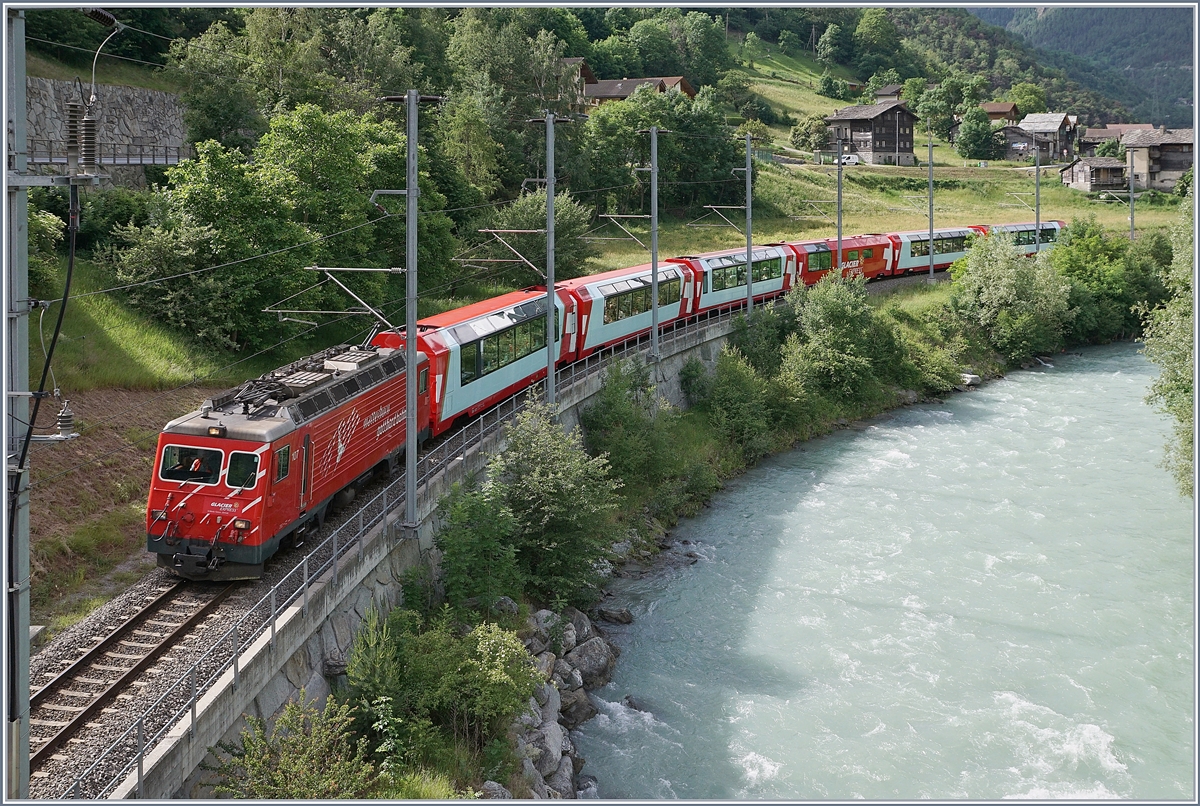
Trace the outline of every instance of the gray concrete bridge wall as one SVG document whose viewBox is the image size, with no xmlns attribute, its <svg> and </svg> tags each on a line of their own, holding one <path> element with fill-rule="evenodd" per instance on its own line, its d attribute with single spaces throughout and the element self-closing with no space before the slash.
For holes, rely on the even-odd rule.
<svg viewBox="0 0 1200 806">
<path fill-rule="evenodd" d="M 278 615 L 273 634 L 268 630 L 239 654 L 236 679 L 232 667 L 199 700 L 194 723 L 188 714 L 144 758 L 140 786 L 142 797 L 154 799 L 212 797 L 207 774 L 197 768 L 217 741 L 235 741 L 246 724 L 246 715 L 269 720 L 303 688 L 308 697 L 324 698 L 331 691 L 325 662 L 346 658 L 361 620 L 372 607 L 384 613 L 401 601 L 401 580 L 405 571 L 421 563 L 436 564 L 437 558 L 432 539 L 438 527 L 437 502 L 454 484 L 484 470 L 492 455 L 503 448 L 504 429 L 497 427 L 477 439 L 429 480 L 419 494 L 417 516 L 420 523 L 416 538 L 405 538 L 398 525 L 403 508 L 389 516 L 365 537 L 360 551 L 350 550 L 340 558 L 336 573 L 331 568 L 310 587 L 306 607 L 301 599 Z M 661 359 L 654 373 L 659 392 L 675 406 L 685 405 L 678 381 L 679 369 L 693 355 L 711 367 L 732 327 L 732 316 L 728 314 L 678 330 L 662 341 Z M 599 390 L 612 357 L 604 357 L 561 371 L 557 398 L 564 428 L 574 427 L 589 399 Z M 110 795 L 113 799 L 139 796 L 139 775 L 136 767 Z M 648 355 L 648 340 L 626 349 L 626 355 Z"/>
</svg>

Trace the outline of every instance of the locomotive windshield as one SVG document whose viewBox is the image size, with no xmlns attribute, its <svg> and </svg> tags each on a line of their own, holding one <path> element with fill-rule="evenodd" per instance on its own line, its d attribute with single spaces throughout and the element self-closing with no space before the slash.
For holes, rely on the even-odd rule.
<svg viewBox="0 0 1200 806">
<path fill-rule="evenodd" d="M 257 482 L 257 477 L 259 458 L 257 454 L 238 452 L 233 452 L 230 456 L 229 467 L 227 475 L 227 486 L 238 488 L 253 488 Z"/>
<path fill-rule="evenodd" d="M 165 480 L 174 481 L 187 481 L 205 484 L 215 484 L 219 477 L 222 461 L 222 451 L 187 446 L 169 445 L 163 449 L 160 477 Z"/>
</svg>

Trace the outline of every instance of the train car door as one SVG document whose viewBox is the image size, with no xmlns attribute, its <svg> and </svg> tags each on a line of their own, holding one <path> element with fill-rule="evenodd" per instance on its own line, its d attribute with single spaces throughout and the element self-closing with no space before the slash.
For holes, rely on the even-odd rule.
<svg viewBox="0 0 1200 806">
<path fill-rule="evenodd" d="M 301 507 L 300 496 L 300 487 L 302 458 L 303 450 L 293 437 L 281 444 L 277 443 L 273 448 L 269 473 L 271 485 L 267 503 L 276 531 L 284 530 L 298 518 Z"/>
<path fill-rule="evenodd" d="M 312 465 L 311 435 L 306 434 L 303 441 L 301 458 L 302 464 L 302 473 L 300 490 L 299 507 L 301 511 L 306 510 L 311 499 Z"/>
</svg>

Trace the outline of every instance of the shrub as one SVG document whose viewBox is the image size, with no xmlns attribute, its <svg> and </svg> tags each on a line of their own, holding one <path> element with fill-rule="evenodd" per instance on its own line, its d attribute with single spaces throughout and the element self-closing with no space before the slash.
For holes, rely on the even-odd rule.
<svg viewBox="0 0 1200 806">
<path fill-rule="evenodd" d="M 62 220 L 50 212 L 36 210 L 31 206 L 28 215 L 28 279 L 31 292 L 46 295 L 61 294 L 61 288 L 56 288 L 58 281 L 58 259 L 57 248 L 64 238 L 64 226 Z"/>
<path fill-rule="evenodd" d="M 770 451 L 772 444 L 772 431 L 767 416 L 767 386 L 765 381 L 757 375 L 747 360 L 734 348 L 726 345 L 719 356 L 713 377 L 708 409 L 709 420 L 719 439 L 736 447 L 743 461 L 752 462 Z"/>
<path fill-rule="evenodd" d="M 650 517 L 673 524 L 680 513 L 690 510 L 718 485 L 715 472 L 703 456 L 696 454 L 680 444 L 678 433 L 683 426 L 679 414 L 655 395 L 647 367 L 636 358 L 610 368 L 599 394 L 581 416 L 585 444 L 591 454 L 607 454 L 612 473 L 621 479 L 627 499 L 639 506 L 643 501 Z"/>
<path fill-rule="evenodd" d="M 484 623 L 465 633 L 446 608 L 428 623 L 414 610 L 396 609 L 383 620 L 372 611 L 365 617 L 351 652 L 347 670 L 350 697 L 362 706 L 360 721 L 363 732 L 375 738 L 376 753 L 390 770 L 433 763 L 452 755 L 457 742 L 477 754 L 507 726 L 526 705 L 540 679 L 519 637 L 494 624 Z"/>
<path fill-rule="evenodd" d="M 213 791 L 237 797 L 264 799 L 319 799 L 368 797 L 375 789 L 379 779 L 374 767 L 367 759 L 366 739 L 352 742 L 350 708 L 329 698 L 322 712 L 311 702 L 304 702 L 305 692 L 301 689 L 298 700 L 288 703 L 272 729 L 268 731 L 263 721 L 251 716 L 246 717 L 248 726 L 237 743 L 219 743 L 218 747 L 225 755 L 212 770 L 219 779 Z"/>
<path fill-rule="evenodd" d="M 794 331 L 796 324 L 794 308 L 790 305 L 776 308 L 767 308 L 755 312 L 749 320 L 741 313 L 735 318 L 733 331 L 728 342 L 738 349 L 760 375 L 766 378 L 773 377 L 778 370 L 780 361 L 780 349 L 787 336 Z"/>
<path fill-rule="evenodd" d="M 516 550 L 512 542 L 516 526 L 512 514 L 508 511 L 494 486 L 488 485 L 479 490 L 466 491 L 456 484 L 450 494 L 438 507 L 446 515 L 442 527 L 435 539 L 435 545 L 442 553 L 440 566 L 446 599 L 454 607 L 467 607 L 472 600 L 476 609 L 487 613 L 502 595 L 519 600 L 523 583 L 516 562 Z"/>
<path fill-rule="evenodd" d="M 1014 248 L 1011 238 L 1000 233 L 976 241 L 965 258 L 952 267 L 954 286 L 951 304 L 959 316 L 982 329 L 990 341 L 1010 363 L 1017 364 L 1039 353 L 1051 352 L 1061 348 L 1064 333 L 1072 318 L 1069 308 L 1069 284 L 1055 270 L 1044 252 L 1031 260 Z"/>
<path fill-rule="evenodd" d="M 681 368 L 679 375 L 681 389 L 689 405 L 695 406 L 702 405 L 706 402 L 711 390 L 711 378 L 702 361 L 694 356 L 690 356 L 685 362 Z"/>
<path fill-rule="evenodd" d="M 607 555 L 608 531 L 620 482 L 610 477 L 608 460 L 604 456 L 590 457 L 584 449 L 579 428 L 565 434 L 546 404 L 530 403 L 507 430 L 505 451 L 495 456 L 489 466 L 489 479 L 502 487 L 504 501 L 514 517 L 517 563 L 527 583 L 527 593 L 546 603 L 562 596 L 570 602 L 587 605 L 598 595 L 598 563 Z"/>
</svg>

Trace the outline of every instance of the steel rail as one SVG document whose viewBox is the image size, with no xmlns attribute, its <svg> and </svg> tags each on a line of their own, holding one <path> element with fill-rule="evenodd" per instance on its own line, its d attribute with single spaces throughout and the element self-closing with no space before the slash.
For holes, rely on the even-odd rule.
<svg viewBox="0 0 1200 806">
<path fill-rule="evenodd" d="M 111 702 L 160 656 L 174 645 L 180 636 L 187 633 L 221 604 L 236 586 L 230 584 L 168 633 L 117 678 L 111 681 L 43 744 L 30 754 L 30 764 L 35 767 L 47 760 L 52 752 L 59 747 L 100 710 Z M 131 634 L 134 628 L 172 603 L 176 594 L 187 587 L 184 579 L 163 592 L 94 647 L 30 698 L 32 710 L 71 681 L 79 679 L 79 674 L 106 658 L 106 652 L 126 636 Z"/>
</svg>

